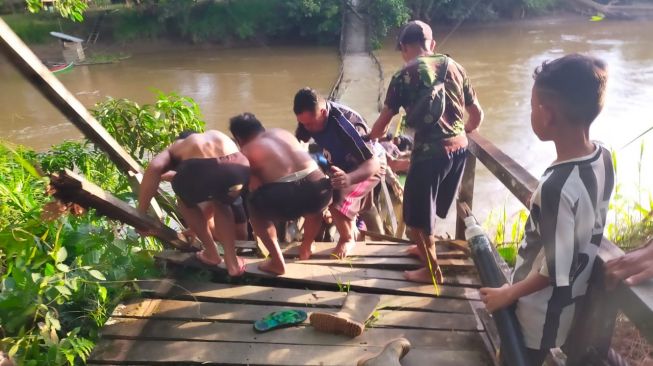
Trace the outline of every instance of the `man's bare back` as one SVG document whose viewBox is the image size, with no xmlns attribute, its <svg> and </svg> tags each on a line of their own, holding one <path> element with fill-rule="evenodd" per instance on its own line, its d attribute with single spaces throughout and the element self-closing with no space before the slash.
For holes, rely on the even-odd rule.
<svg viewBox="0 0 653 366">
<path fill-rule="evenodd" d="M 195 158 L 216 158 L 232 154 L 239 151 L 237 146 L 230 137 L 216 130 L 210 130 L 203 133 L 195 133 L 185 138 L 174 143 L 170 146 L 169 151 L 174 158 L 180 161 Z"/>
<path fill-rule="evenodd" d="M 294 173 L 317 166 L 314 161 L 291 133 L 281 129 L 270 129 L 263 133 L 243 147 L 242 152 L 249 160 L 252 174 L 257 178 L 259 185 L 262 184 L 275 182 L 282 178 Z"/>
</svg>

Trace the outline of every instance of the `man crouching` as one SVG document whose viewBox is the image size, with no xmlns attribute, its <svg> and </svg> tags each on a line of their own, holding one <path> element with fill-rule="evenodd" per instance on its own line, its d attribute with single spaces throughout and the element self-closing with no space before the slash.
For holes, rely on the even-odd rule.
<svg viewBox="0 0 653 366">
<path fill-rule="evenodd" d="M 184 219 L 189 227 L 203 244 L 204 249 L 197 253 L 197 258 L 206 265 L 219 265 L 222 261 L 213 240 L 214 236 L 223 244 L 227 270 L 231 276 L 241 276 L 245 270 L 245 262 L 236 256 L 235 243 L 236 234 L 234 213 L 231 206 L 239 197 L 249 181 L 249 164 L 244 155 L 240 153 L 235 143 L 226 134 L 213 130 L 202 133 L 193 133 L 179 139 L 151 160 L 143 176 L 138 199 L 138 209 L 142 214 L 146 212 L 163 176 L 172 171 L 176 172 L 172 178 L 172 187 L 179 200 L 179 208 Z M 203 214 L 200 204 L 212 204 L 215 218 L 214 234 L 212 235 L 208 217 Z"/>
<path fill-rule="evenodd" d="M 249 209 L 250 221 L 255 234 L 260 238 L 270 253 L 270 257 L 259 266 L 260 270 L 280 275 L 285 273 L 285 263 L 279 245 L 274 222 L 293 220 L 303 216 L 314 216 L 319 218 L 331 201 L 332 197 L 331 183 L 308 153 L 304 151 L 296 138 L 290 133 L 281 129 L 266 130 L 253 114 L 245 113 L 234 117 L 230 121 L 230 131 L 240 146 L 242 152 L 250 162 L 251 176 L 249 188 L 250 192 L 247 200 Z M 304 233 L 304 235 L 314 235 L 318 233 Z"/>
</svg>

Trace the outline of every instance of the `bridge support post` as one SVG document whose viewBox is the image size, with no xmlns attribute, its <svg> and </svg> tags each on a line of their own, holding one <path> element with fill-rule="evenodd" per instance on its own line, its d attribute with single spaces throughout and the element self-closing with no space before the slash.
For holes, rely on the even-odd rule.
<svg viewBox="0 0 653 366">
<path fill-rule="evenodd" d="M 471 211 L 473 202 L 473 194 L 475 181 L 476 157 L 468 150 L 466 161 L 459 193 L 458 200 L 461 203 L 466 203 L 467 206 Z M 469 216 L 460 211 L 462 206 L 458 204 L 457 209 L 458 211 L 456 225 L 456 232 L 455 239 L 465 240 L 465 230 L 464 217 Z"/>
<path fill-rule="evenodd" d="M 578 308 L 568 339 L 565 351 L 567 356 L 567 366 L 600 364 L 607 359 L 618 311 L 617 300 L 619 296 L 615 293 L 609 293 L 605 286 L 604 277 L 603 263 L 599 258 L 594 265 L 592 276 L 587 292 L 581 302 L 577 304 Z"/>
</svg>

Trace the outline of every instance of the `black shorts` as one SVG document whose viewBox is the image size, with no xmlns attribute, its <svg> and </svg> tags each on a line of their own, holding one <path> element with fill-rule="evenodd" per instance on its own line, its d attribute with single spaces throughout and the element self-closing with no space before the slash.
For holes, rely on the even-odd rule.
<svg viewBox="0 0 653 366">
<path fill-rule="evenodd" d="M 234 216 L 235 223 L 238 224 L 243 224 L 247 223 L 248 218 L 245 209 L 243 200 L 241 195 L 241 197 L 239 197 L 230 205 Z"/>
<path fill-rule="evenodd" d="M 433 234 L 435 225 L 436 215 L 440 217 L 445 218 L 457 193 L 464 168 L 467 148 L 461 148 L 455 151 L 448 153 L 444 151 L 436 153 L 433 157 L 429 159 L 411 162 L 404 189 L 403 218 L 408 227 L 424 230 L 429 235 Z"/>
<path fill-rule="evenodd" d="M 245 156 L 238 152 L 223 157 L 215 158 L 207 158 L 189 159 L 181 161 L 176 168 L 177 172 L 172 182 L 173 190 L 183 203 L 189 206 L 194 206 L 201 202 L 211 201 L 215 200 L 224 204 L 230 205 L 240 197 L 241 192 L 248 186 L 250 171 L 249 165 Z"/>
<path fill-rule="evenodd" d="M 296 181 L 290 182 L 267 183 L 261 186 L 249 195 L 248 201 L 250 213 L 256 212 L 257 215 L 267 220 L 274 221 L 284 221 L 293 220 L 308 214 L 318 213 L 324 210 L 330 203 L 332 198 L 333 192 L 329 179 L 318 169 L 314 171 L 305 177 Z"/>
</svg>

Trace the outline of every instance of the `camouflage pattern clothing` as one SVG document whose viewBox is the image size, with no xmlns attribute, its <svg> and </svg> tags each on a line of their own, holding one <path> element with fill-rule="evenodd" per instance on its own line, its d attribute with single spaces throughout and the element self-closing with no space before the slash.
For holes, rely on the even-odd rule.
<svg viewBox="0 0 653 366">
<path fill-rule="evenodd" d="M 421 160 L 429 158 L 443 150 L 450 152 L 467 146 L 463 120 L 465 107 L 474 103 L 476 99 L 475 93 L 462 66 L 449 57 L 447 73 L 445 80 L 446 104 L 443 116 L 437 123 L 416 132 L 412 160 Z M 397 73 L 392 78 L 386 94 L 385 105 L 397 114 L 402 106 L 407 113 L 423 93 L 430 91 L 439 74 L 444 72 L 444 62 L 446 55 L 435 54 L 416 58 L 409 62 Z"/>
</svg>

